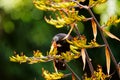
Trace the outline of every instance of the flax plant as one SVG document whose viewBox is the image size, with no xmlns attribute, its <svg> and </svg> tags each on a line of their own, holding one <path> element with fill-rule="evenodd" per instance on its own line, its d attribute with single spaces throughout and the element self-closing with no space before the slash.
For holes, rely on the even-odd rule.
<svg viewBox="0 0 120 80">
<path fill-rule="evenodd" d="M 106 39 L 104 34 L 105 34 L 111 38 L 120 41 L 120 39 L 113 34 L 106 30 L 106 27 L 116 24 L 120 22 L 120 19 L 117 18 L 117 16 L 111 16 L 110 18 L 105 24 L 101 25 L 99 23 L 92 11 L 92 8 L 101 4 L 107 2 L 107 0 L 89 0 L 89 4 L 87 5 L 82 5 L 81 2 L 87 1 L 85 0 L 33 0 L 33 3 L 37 9 L 42 10 L 47 12 L 50 11 L 54 12 L 56 18 L 48 17 L 45 16 L 44 18 L 46 22 L 56 27 L 57 28 L 70 27 L 70 29 L 68 33 L 67 34 L 61 33 L 56 35 L 53 39 L 50 50 L 47 51 L 46 56 L 42 55 L 44 54 L 38 50 L 33 52 L 33 56 L 31 57 L 29 57 L 23 54 L 20 55 L 18 54 L 15 55 L 10 57 L 10 61 L 14 62 L 25 63 L 33 64 L 36 63 L 47 62 L 51 61 L 53 62 L 54 72 L 49 72 L 49 71 L 42 68 L 42 76 L 47 80 L 56 80 L 64 78 L 68 76 L 72 76 L 72 79 L 70 80 L 82 80 L 80 79 L 87 80 L 104 80 L 109 79 L 111 78 L 110 69 L 110 64 L 112 60 L 113 62 L 119 77 L 120 79 L 120 68 L 114 56 Z M 102 69 L 102 66 L 98 65 L 98 69 L 96 71 L 93 67 L 92 62 L 93 59 L 90 58 L 86 49 L 96 48 L 100 48 L 101 47 L 105 48 L 106 64 L 107 74 L 104 73 Z M 86 73 L 83 77 L 82 77 L 76 74 L 73 70 L 67 63 L 71 61 L 72 60 L 79 59 L 77 58 L 82 58 L 83 64 L 83 71 L 84 71 L 86 67 L 86 63 L 88 63 L 88 66 L 91 72 L 91 76 L 89 78 Z M 91 21 L 91 23 L 93 38 L 90 43 L 89 41 L 88 43 L 86 36 L 82 34 L 79 33 L 79 28 L 78 30 L 77 22 L 89 22 L 87 21 Z M 102 40 L 103 40 L 104 44 L 99 44 L 97 41 L 97 36 L 98 32 L 100 32 Z M 86 17 L 84 14 L 82 15 L 77 14 L 80 13 L 83 9 L 87 10 L 91 17 Z M 67 74 L 61 72 L 60 68 L 58 67 L 64 67 L 66 70 L 66 68 L 72 72 Z M 68 44 L 68 50 L 60 51 L 59 49 L 65 45 Z M 76 33 L 76 36 L 73 37 L 71 34 L 71 31 L 72 33 L 74 29 Z M 79 11 L 75 9 L 79 7 Z M 60 44 L 62 43 L 61 42 L 66 43 L 64 44 Z M 57 63 L 59 63 L 59 66 L 57 66 Z"/>
</svg>

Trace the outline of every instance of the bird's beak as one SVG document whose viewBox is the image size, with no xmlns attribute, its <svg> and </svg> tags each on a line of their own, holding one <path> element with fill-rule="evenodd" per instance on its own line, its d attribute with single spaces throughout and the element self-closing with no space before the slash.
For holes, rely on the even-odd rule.
<svg viewBox="0 0 120 80">
<path fill-rule="evenodd" d="M 49 54 L 50 53 L 56 48 L 57 48 L 57 46 L 56 41 L 53 41 L 51 46 L 50 50 Z"/>
</svg>

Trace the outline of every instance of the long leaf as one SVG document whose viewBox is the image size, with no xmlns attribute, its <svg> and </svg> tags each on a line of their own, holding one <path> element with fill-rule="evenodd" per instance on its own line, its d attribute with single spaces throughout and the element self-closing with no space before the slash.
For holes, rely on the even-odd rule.
<svg viewBox="0 0 120 80">
<path fill-rule="evenodd" d="M 109 51 L 107 47 L 105 47 L 106 60 L 107 72 L 109 76 L 110 70 L 110 55 Z"/>
<path fill-rule="evenodd" d="M 92 22 L 92 26 L 94 38 L 94 41 L 96 41 L 97 31 L 97 26 L 95 21 L 94 20 L 93 18 L 91 21 Z"/>
<path fill-rule="evenodd" d="M 85 49 L 81 49 L 81 53 L 83 62 L 83 71 L 85 69 L 86 61 Z"/>
<path fill-rule="evenodd" d="M 106 30 L 102 28 L 102 29 L 109 37 L 117 40 L 120 41 L 120 39 L 111 33 Z"/>
</svg>

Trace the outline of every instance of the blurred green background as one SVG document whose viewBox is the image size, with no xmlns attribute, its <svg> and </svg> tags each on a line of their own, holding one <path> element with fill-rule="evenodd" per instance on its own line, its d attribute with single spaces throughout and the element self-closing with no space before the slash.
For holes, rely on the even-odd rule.
<svg viewBox="0 0 120 80">
<path fill-rule="evenodd" d="M 44 67 L 49 70 L 53 70 L 53 67 L 51 62 L 45 63 L 40 63 L 31 65 L 26 63 L 24 64 L 14 63 L 9 61 L 9 57 L 13 55 L 14 51 L 18 53 L 24 52 L 23 53 L 28 56 L 32 56 L 33 51 L 35 50 L 39 50 L 45 54 L 49 50 L 51 43 L 52 37 L 56 34 L 60 32 L 62 32 L 67 33 L 69 29 L 67 28 L 56 29 L 55 27 L 46 23 L 44 19 L 44 16 L 55 15 L 51 12 L 46 12 L 36 9 L 32 2 L 32 0 L 0 0 L 0 80 L 44 80 L 41 75 L 41 68 Z M 100 22 L 102 24 L 107 21 L 108 17 L 115 14 L 120 15 L 120 0 L 111 0 L 113 1 L 108 0 L 107 4 L 104 4 L 99 7 L 97 7 L 93 9 L 97 18 Z M 99 48 L 101 49 L 92 49 L 88 50 L 89 54 L 96 69 L 98 63 L 99 64 L 103 67 L 105 73 L 106 73 L 104 48 Z M 110 44 L 110 46 L 112 50 L 117 61 L 118 63 L 120 60 L 120 42 L 114 40 L 107 37 L 107 39 Z M 92 31 L 91 27 L 89 27 L 90 23 L 84 23 L 84 24 L 79 22 L 78 25 L 80 32 L 86 36 L 87 36 L 89 42 L 93 38 Z M 82 67 L 82 63 L 81 58 L 80 58 L 69 63 L 72 68 L 77 74 L 81 75 L 83 74 Z M 111 26 L 108 30 L 120 38 L 120 24 L 117 25 L 113 26 Z M 97 39 L 99 43 L 103 43 L 101 38 L 99 34 L 98 35 Z M 112 62 L 111 69 L 111 73 L 113 72 L 115 68 Z M 86 15 L 86 10 L 81 13 L 89 17 L 88 12 Z M 86 71 L 89 70 L 87 67 Z M 73 34 L 74 36 L 74 31 Z"/>
</svg>

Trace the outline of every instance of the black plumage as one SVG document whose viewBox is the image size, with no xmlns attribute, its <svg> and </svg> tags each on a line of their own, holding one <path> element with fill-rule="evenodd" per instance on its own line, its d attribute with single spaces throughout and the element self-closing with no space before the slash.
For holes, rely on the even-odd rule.
<svg viewBox="0 0 120 80">
<path fill-rule="evenodd" d="M 60 45 L 58 46 L 57 47 L 57 51 L 58 51 L 57 55 L 61 55 L 62 52 L 65 52 L 70 50 L 70 46 L 69 48 L 70 44 L 66 41 L 66 39 L 63 39 L 68 35 L 64 33 L 58 33 L 60 34 L 56 34 L 53 38 L 52 42 L 56 42 L 57 45 Z M 55 61 L 55 65 L 58 70 L 65 70 L 66 68 L 65 64 L 64 63 L 64 59 L 61 60 L 57 59 L 55 60 L 53 61 Z M 70 36 L 69 35 L 67 39 L 69 40 L 71 40 L 73 38 Z"/>
</svg>

